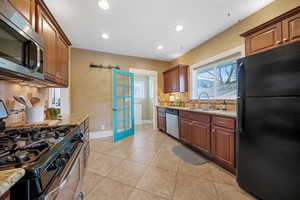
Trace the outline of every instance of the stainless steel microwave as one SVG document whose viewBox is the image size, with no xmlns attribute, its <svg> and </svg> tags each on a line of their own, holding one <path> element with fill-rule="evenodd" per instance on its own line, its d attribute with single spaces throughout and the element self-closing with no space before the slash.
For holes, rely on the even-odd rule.
<svg viewBox="0 0 300 200">
<path fill-rule="evenodd" d="M 30 80 L 35 79 L 44 80 L 43 69 L 43 43 L 42 39 L 35 31 L 22 15 L 21 15 L 5 0 L 0 0 L 0 78 L 6 77 L 18 77 Z"/>
</svg>

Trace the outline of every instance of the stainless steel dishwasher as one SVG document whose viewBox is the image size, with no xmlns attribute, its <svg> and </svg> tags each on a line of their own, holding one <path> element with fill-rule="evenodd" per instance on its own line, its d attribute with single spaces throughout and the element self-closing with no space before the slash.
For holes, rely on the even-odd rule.
<svg viewBox="0 0 300 200">
<path fill-rule="evenodd" d="M 178 139 L 179 139 L 179 114 L 178 110 L 174 109 L 171 109 L 167 108 L 166 113 L 166 130 L 167 134 L 168 134 Z"/>
</svg>

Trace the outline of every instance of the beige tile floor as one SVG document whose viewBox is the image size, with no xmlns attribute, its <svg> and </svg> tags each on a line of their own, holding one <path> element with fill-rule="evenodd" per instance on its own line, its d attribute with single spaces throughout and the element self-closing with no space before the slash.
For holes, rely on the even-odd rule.
<svg viewBox="0 0 300 200">
<path fill-rule="evenodd" d="M 111 137 L 91 140 L 91 155 L 89 159 L 88 167 L 83 184 L 83 191 L 87 200 L 252 200 L 253 198 L 239 188 L 233 175 L 211 162 L 197 166 L 190 165 L 181 160 L 172 152 L 172 148 L 179 143 L 175 140 L 161 132 L 152 130 L 152 126 L 147 125 L 137 127 L 136 134 L 119 142 L 114 144 Z"/>
</svg>

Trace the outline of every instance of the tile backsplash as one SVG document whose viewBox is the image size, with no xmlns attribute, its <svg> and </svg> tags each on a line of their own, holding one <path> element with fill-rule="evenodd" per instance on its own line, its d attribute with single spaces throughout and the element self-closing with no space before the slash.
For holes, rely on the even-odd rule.
<svg viewBox="0 0 300 200">
<path fill-rule="evenodd" d="M 188 107 L 207 108 L 207 101 L 206 99 L 196 100 L 191 100 L 189 97 L 189 93 L 185 92 L 187 93 L 175 93 L 161 94 L 159 97 L 159 104 L 162 105 L 174 105 L 174 101 L 170 101 L 170 96 L 173 96 L 175 100 L 179 100 L 182 101 L 183 106 Z M 236 105 L 237 103 L 235 99 L 212 99 L 211 102 L 213 108 L 217 109 L 221 109 L 225 100 L 227 111 L 234 112 L 236 111 Z"/>
<path fill-rule="evenodd" d="M 18 112 L 16 111 L 24 109 L 24 106 L 14 100 L 13 96 L 21 96 L 25 98 L 25 100 L 29 100 L 32 97 L 38 97 L 40 98 L 43 105 L 46 105 L 48 100 L 49 93 L 48 92 L 49 89 L 45 88 L 40 88 L 23 85 L 17 83 L 1 80 L 0 81 L 0 99 L 2 99 L 5 103 L 7 107 L 9 113 L 9 117 L 5 120 L 8 124 L 21 122 L 25 120 L 25 116 L 24 112 Z"/>
</svg>

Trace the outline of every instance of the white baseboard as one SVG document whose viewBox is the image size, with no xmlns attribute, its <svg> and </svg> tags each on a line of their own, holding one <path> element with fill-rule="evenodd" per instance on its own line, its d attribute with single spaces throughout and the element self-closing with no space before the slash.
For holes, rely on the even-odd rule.
<svg viewBox="0 0 300 200">
<path fill-rule="evenodd" d="M 113 136 L 113 130 L 107 130 L 103 131 L 100 131 L 90 132 L 90 139 L 94 139 L 106 137 Z"/>
</svg>

